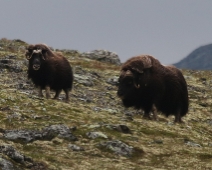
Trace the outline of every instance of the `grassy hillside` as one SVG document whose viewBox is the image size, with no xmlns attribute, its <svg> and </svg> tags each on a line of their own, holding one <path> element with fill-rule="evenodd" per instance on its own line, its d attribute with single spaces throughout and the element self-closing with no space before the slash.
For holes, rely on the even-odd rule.
<svg viewBox="0 0 212 170">
<path fill-rule="evenodd" d="M 190 102 L 189 112 L 183 119 L 185 124 L 173 124 L 174 117 L 165 117 L 159 114 L 159 121 L 146 120 L 142 118 L 142 112 L 131 109 L 125 109 L 116 94 L 117 88 L 115 85 L 119 74 L 120 67 L 111 64 L 100 62 L 83 57 L 78 53 L 63 52 L 71 64 L 75 72 L 74 88 L 71 94 L 71 103 L 65 103 L 62 99 L 66 97 L 63 92 L 59 101 L 37 97 L 37 90 L 27 78 L 26 72 L 27 68 L 27 61 L 24 56 L 24 48 L 27 44 L 19 40 L 14 40 L 0 39 L 0 46 L 0 137 L 0 153 L 1 151 L 0 167 L 3 169 L 8 166 L 10 170 L 27 169 L 78 170 L 101 170 L 105 169 L 122 170 L 159 169 L 212 169 L 212 71 L 202 71 L 182 70 L 188 84 Z"/>
</svg>

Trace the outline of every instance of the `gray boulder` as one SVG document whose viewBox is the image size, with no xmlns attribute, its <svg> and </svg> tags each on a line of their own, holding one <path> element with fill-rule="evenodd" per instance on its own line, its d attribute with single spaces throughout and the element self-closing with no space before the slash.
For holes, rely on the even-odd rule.
<svg viewBox="0 0 212 170">
<path fill-rule="evenodd" d="M 116 53 L 105 50 L 92 50 L 94 51 L 86 52 L 81 54 L 82 57 L 87 57 L 87 58 L 103 62 L 111 63 L 116 65 L 120 65 L 121 63 L 119 57 Z"/>
<path fill-rule="evenodd" d="M 99 145 L 99 147 L 103 147 L 110 150 L 111 152 L 112 150 L 115 154 L 128 157 L 132 156 L 132 155 L 134 151 L 133 147 L 126 144 L 118 140 L 111 140 L 113 141 L 101 142 Z"/>
</svg>

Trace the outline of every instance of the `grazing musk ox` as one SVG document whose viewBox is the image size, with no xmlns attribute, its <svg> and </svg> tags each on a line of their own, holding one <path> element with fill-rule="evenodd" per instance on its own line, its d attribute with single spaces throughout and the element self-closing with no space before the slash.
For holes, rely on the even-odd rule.
<svg viewBox="0 0 212 170">
<path fill-rule="evenodd" d="M 28 71 L 28 78 L 32 80 L 32 81 L 39 89 L 39 96 L 43 98 L 42 90 L 45 89 L 46 91 L 46 98 L 50 98 L 50 89 L 54 90 L 56 93 L 54 97 L 54 99 L 58 99 L 59 95 L 63 89 L 66 95 L 66 100 L 68 103 L 69 99 L 69 92 L 72 88 L 73 82 L 73 74 L 72 69 L 68 61 L 62 54 L 51 51 L 50 48 L 43 44 L 37 44 L 35 45 L 29 45 L 26 52 L 25 57 L 29 60 Z"/>
<path fill-rule="evenodd" d="M 153 111 L 153 117 L 156 113 L 156 111 L 160 111 L 168 117 L 170 115 L 175 115 L 175 122 L 182 122 L 182 118 L 188 111 L 188 104 L 189 106 L 188 97 L 187 84 L 180 70 L 173 66 L 165 66 L 161 64 L 158 60 L 153 57 L 149 55 L 143 55 L 139 56 L 133 57 L 124 63 L 121 69 L 121 73 L 119 79 L 118 91 L 117 94 L 122 100 L 124 107 L 134 107 L 137 109 L 144 109 L 144 116 L 149 117 L 150 112 Z"/>
</svg>

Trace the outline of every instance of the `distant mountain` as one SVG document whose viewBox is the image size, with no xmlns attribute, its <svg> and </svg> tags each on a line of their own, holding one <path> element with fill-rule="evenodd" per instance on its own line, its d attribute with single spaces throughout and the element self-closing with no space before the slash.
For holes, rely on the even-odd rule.
<svg viewBox="0 0 212 170">
<path fill-rule="evenodd" d="M 186 57 L 179 62 L 174 64 L 176 67 L 181 68 L 189 69 L 202 70 L 212 70 L 212 44 L 208 44 L 200 47 L 196 49 L 192 52 Z"/>
</svg>

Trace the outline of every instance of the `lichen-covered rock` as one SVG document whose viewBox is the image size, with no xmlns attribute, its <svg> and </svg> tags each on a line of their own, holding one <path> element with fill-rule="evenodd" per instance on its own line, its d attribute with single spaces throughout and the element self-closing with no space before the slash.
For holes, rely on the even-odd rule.
<svg viewBox="0 0 212 170">
<path fill-rule="evenodd" d="M 50 140 L 57 136 L 58 138 L 62 138 L 70 141 L 76 141 L 77 139 L 72 133 L 69 127 L 68 127 L 64 125 L 52 125 L 48 127 L 43 129 L 42 132 L 43 139 L 47 139 L 47 140 L 49 139 Z"/>
<path fill-rule="evenodd" d="M 7 145 L 9 146 L 6 145 L 4 146 L 0 146 L 0 153 L 4 153 L 3 154 L 8 156 L 10 158 L 16 162 L 20 163 L 24 163 L 24 155 L 23 155 L 17 151 L 11 146 Z"/>
<path fill-rule="evenodd" d="M 94 72 L 90 72 L 81 68 L 82 67 L 76 66 L 74 69 L 75 74 L 74 75 L 74 83 L 77 84 L 81 84 L 85 86 L 90 87 L 94 86 L 95 82 L 97 82 L 97 81 L 100 77 L 100 75 L 98 73 Z"/>
<path fill-rule="evenodd" d="M 16 149 L 9 145 L 4 145 L 0 146 L 0 153 L 7 156 L 8 157 L 15 162 L 12 163 L 6 160 L 1 157 L 0 158 L 0 166 L 2 169 L 3 170 L 20 170 L 23 168 L 20 168 L 13 163 L 16 163 L 17 165 L 20 164 L 28 169 L 35 170 L 45 170 L 47 169 L 47 165 L 45 163 L 41 162 L 37 162 L 33 161 L 30 157 L 28 157 L 23 154 L 22 154 L 16 150 Z"/>
<path fill-rule="evenodd" d="M 76 82 L 85 86 L 86 86 L 90 87 L 94 85 L 94 84 L 91 77 L 84 75 L 74 74 L 74 81 L 76 81 Z"/>
<path fill-rule="evenodd" d="M 8 58 L 4 58 L 6 59 L 1 59 L 0 62 L 0 69 L 7 69 L 11 72 L 13 72 L 18 73 L 23 71 L 23 67 L 22 64 L 23 66 L 23 61 L 16 61 L 12 59 Z"/>
<path fill-rule="evenodd" d="M 116 53 L 105 50 L 93 50 L 93 51 L 82 53 L 81 56 L 96 60 L 104 62 L 113 63 L 111 64 L 120 65 L 121 63 L 119 57 Z"/>
<path fill-rule="evenodd" d="M 19 142 L 26 142 L 26 143 L 35 141 L 36 140 L 51 140 L 55 137 L 62 138 L 71 141 L 76 141 L 77 139 L 72 133 L 69 127 L 68 127 L 64 125 L 52 125 L 50 126 L 45 128 L 41 131 L 31 130 L 5 130 L 3 137 L 6 139 L 13 141 Z"/>
<path fill-rule="evenodd" d="M 89 136 L 87 137 L 92 139 L 99 138 L 103 138 L 107 139 L 108 137 L 104 134 L 101 132 L 87 132 L 86 135 Z"/>
<path fill-rule="evenodd" d="M 118 77 L 116 76 L 109 78 L 107 81 L 108 84 L 114 85 L 118 85 Z"/>
<path fill-rule="evenodd" d="M 79 146 L 73 144 L 69 144 L 68 147 L 73 151 L 84 151 L 85 149 Z"/>
<path fill-rule="evenodd" d="M 3 170 L 22 170 L 19 168 L 11 162 L 10 161 L 5 159 L 1 156 L 0 157 L 0 169 Z"/>
<path fill-rule="evenodd" d="M 184 139 L 184 141 L 187 146 L 196 147 L 203 147 L 201 145 L 192 141 L 190 141 L 186 139 Z"/>
<path fill-rule="evenodd" d="M 7 130 L 4 132 L 4 136 L 3 137 L 8 140 L 19 142 L 20 140 L 20 142 L 24 142 L 28 143 L 29 142 L 33 142 L 35 140 L 40 140 L 42 139 L 42 135 L 39 131 L 29 130 Z"/>
<path fill-rule="evenodd" d="M 134 151 L 133 147 L 126 144 L 118 140 L 111 140 L 113 141 L 102 142 L 98 145 L 101 147 L 103 147 L 112 151 L 116 154 L 129 157 L 132 156 L 132 155 Z"/>
</svg>

